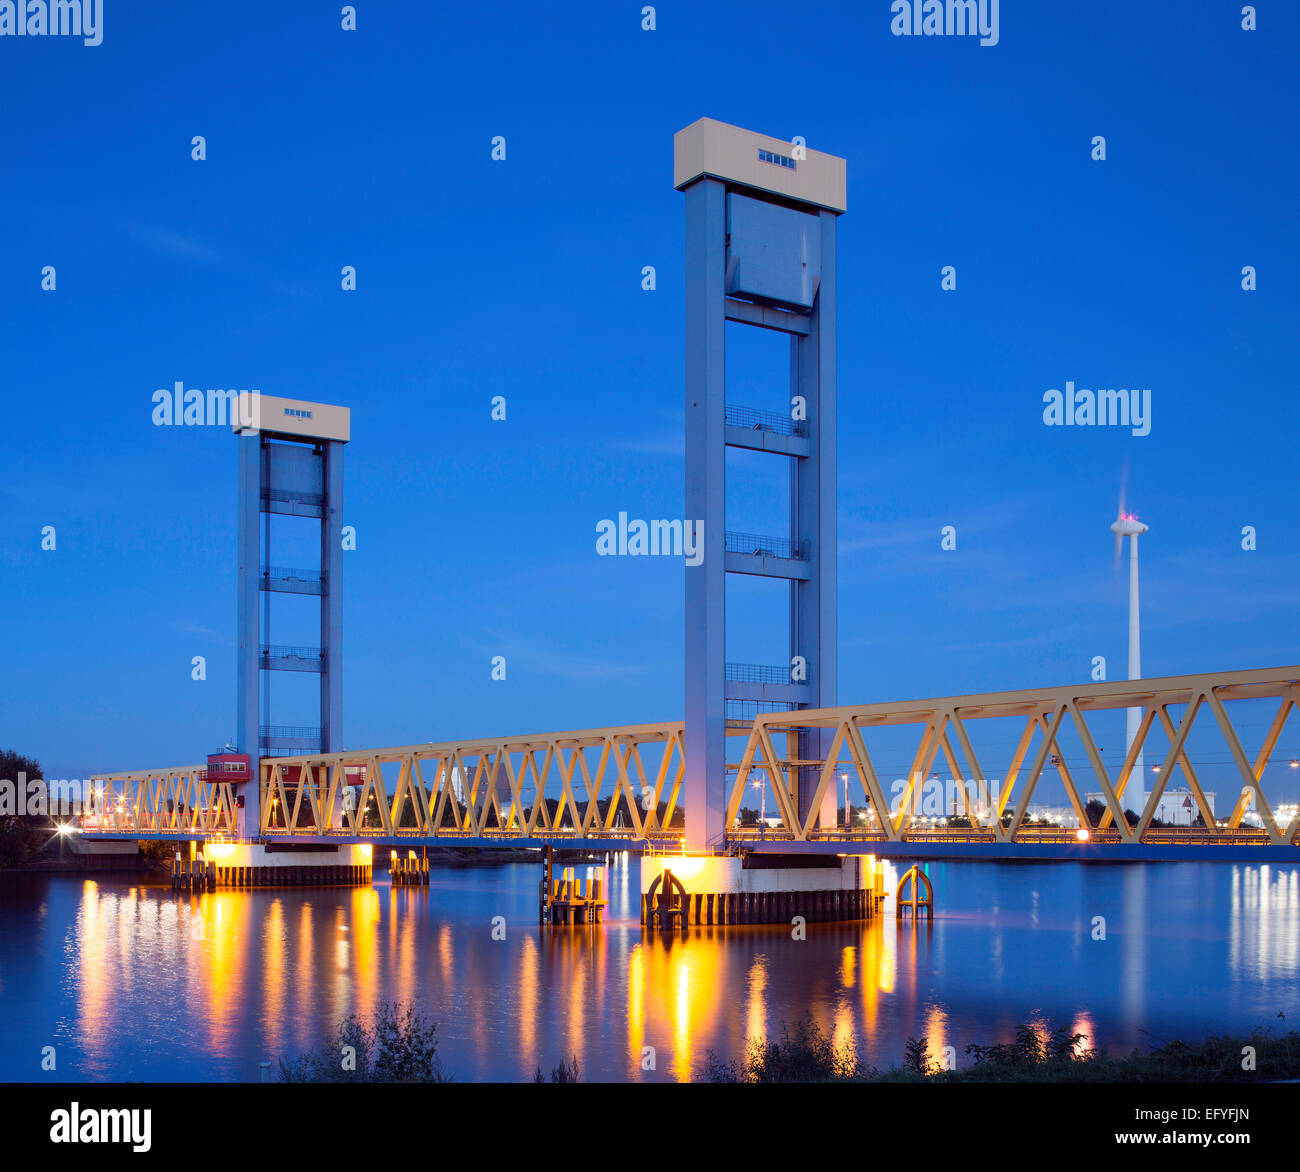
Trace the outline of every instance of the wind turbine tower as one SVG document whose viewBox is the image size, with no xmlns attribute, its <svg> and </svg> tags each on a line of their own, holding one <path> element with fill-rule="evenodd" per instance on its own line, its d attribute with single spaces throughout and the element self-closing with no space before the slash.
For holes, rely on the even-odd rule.
<svg viewBox="0 0 1300 1172">
<path fill-rule="evenodd" d="M 1134 516 L 1125 514 L 1121 506 L 1120 515 L 1111 527 L 1116 536 L 1116 560 L 1117 564 L 1123 539 L 1127 536 L 1130 540 L 1129 583 L 1129 623 L 1128 678 L 1133 681 L 1141 678 L 1138 537 L 1147 532 L 1149 527 Z M 1125 794 L 1132 799 L 1124 803 L 1127 808 L 1135 809 L 1140 814 L 1146 802 L 1143 753 L 1139 752 Z M 1126 752 L 1133 746 L 1141 720 L 1142 709 L 1131 707 L 1127 709 Z"/>
</svg>

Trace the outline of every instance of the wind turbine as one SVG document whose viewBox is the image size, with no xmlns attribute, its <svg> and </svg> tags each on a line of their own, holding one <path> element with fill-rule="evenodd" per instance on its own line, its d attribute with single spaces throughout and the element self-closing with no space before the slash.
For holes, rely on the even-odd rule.
<svg viewBox="0 0 1300 1172">
<path fill-rule="evenodd" d="M 1121 489 L 1118 516 L 1111 528 L 1115 535 L 1115 565 L 1117 571 L 1124 537 L 1130 538 L 1129 585 L 1129 623 L 1128 678 L 1133 681 L 1141 678 L 1138 537 L 1147 532 L 1149 527 L 1124 511 L 1124 495 Z M 1138 752 L 1126 791 L 1137 799 L 1137 805 L 1128 802 L 1127 806 L 1141 812 L 1146 802 L 1143 753 Z M 1142 708 L 1129 707 L 1127 711 L 1126 752 L 1131 749 L 1141 722 Z"/>
</svg>

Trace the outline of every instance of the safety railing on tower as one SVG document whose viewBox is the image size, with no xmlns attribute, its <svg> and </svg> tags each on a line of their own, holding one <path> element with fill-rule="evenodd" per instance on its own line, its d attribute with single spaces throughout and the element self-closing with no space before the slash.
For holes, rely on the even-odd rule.
<svg viewBox="0 0 1300 1172">
<path fill-rule="evenodd" d="M 791 673 L 788 668 L 765 665 L 734 663 L 728 662 L 725 666 L 726 680 L 730 682 L 740 682 L 770 684 L 787 684 L 791 682 Z"/>
<path fill-rule="evenodd" d="M 808 541 L 796 542 L 789 539 L 744 532 L 727 531 L 725 535 L 725 552 L 730 553 L 791 560 L 805 560 L 808 556 Z"/>
<path fill-rule="evenodd" d="M 806 423 L 793 419 L 791 415 L 765 410 L 727 404 L 725 408 L 725 425 L 748 429 L 769 431 L 785 436 L 801 436 L 807 433 Z"/>
</svg>

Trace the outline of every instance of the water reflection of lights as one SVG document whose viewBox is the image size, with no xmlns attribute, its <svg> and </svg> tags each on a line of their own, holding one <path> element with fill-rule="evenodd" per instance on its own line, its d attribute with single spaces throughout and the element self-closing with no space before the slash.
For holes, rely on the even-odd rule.
<svg viewBox="0 0 1300 1172">
<path fill-rule="evenodd" d="M 82 1047 L 93 1065 L 106 1059 L 110 1025 L 109 1010 L 113 993 L 110 982 L 101 978 L 112 967 L 107 963 L 108 949 L 105 929 L 108 922 L 107 900 L 101 897 L 98 885 L 92 880 L 84 884 L 80 911 L 76 923 L 80 967 L 83 974 L 93 974 L 93 979 L 80 981 L 79 994 L 75 1002 L 78 1008 Z"/>
<path fill-rule="evenodd" d="M 645 1035 L 645 948 L 638 944 L 632 951 L 629 961 L 627 1021 L 628 1025 L 629 1053 L 637 1071 L 640 1069 L 640 1061 Z"/>
<path fill-rule="evenodd" d="M 1079 1009 L 1069 1027 L 1069 1034 L 1074 1035 L 1084 1035 L 1080 1044 L 1082 1049 L 1095 1048 L 1097 1039 L 1095 1023 L 1086 1009 Z"/>
<path fill-rule="evenodd" d="M 478 931 L 464 919 L 443 919 L 422 890 L 363 889 L 334 893 L 221 891 L 188 897 L 140 886 L 79 884 L 75 926 L 66 943 L 76 959 L 65 980 L 82 1071 L 89 1077 L 131 1076 L 128 1061 L 155 1062 L 155 1057 L 123 1058 L 141 1034 L 140 1006 L 184 1020 L 190 1050 L 213 1055 L 224 1076 L 247 1077 L 249 1037 L 266 1055 L 295 1054 L 318 1044 L 347 1012 L 370 1018 L 380 1002 L 410 992 L 443 1026 L 449 1066 L 459 1079 L 529 1077 L 576 1053 L 585 1078 L 684 1079 L 698 1077 L 703 1054 L 712 1049 L 722 1060 L 743 1059 L 748 1041 L 771 1036 L 809 1012 L 837 1047 L 856 1042 L 864 1059 L 883 1067 L 902 1058 L 902 1039 L 922 1036 L 936 1062 L 957 1040 L 1004 1041 L 1030 1011 L 975 1021 L 954 976 L 976 958 L 998 1000 L 1038 1006 L 1051 1017 L 1032 1021 L 1041 1039 L 1057 1024 L 1089 1046 L 1129 1044 L 1114 1031 L 1148 1025 L 1156 989 L 1175 964 L 1156 944 L 1176 927 L 1175 920 L 1150 916 L 1150 900 L 1164 897 L 1163 871 L 1144 884 L 1126 870 L 1086 873 L 1107 880 L 1127 910 L 1146 907 L 1146 949 L 1115 932 L 1123 951 L 1109 985 L 1079 998 L 1044 999 L 1018 976 L 1013 961 L 1037 912 L 1039 941 L 1087 939 L 1088 921 L 1073 907 L 1061 908 L 1053 872 L 969 898 L 931 930 L 897 929 L 892 913 L 867 925 L 810 925 L 807 943 L 791 944 L 788 928 L 702 926 L 674 933 L 642 932 L 636 922 L 639 877 L 620 860 L 611 889 L 627 886 L 628 898 L 601 932 L 511 931 L 511 948 L 478 946 Z M 1239 989 L 1262 979 L 1285 992 L 1300 969 L 1300 867 L 1217 864 L 1205 902 L 1208 934 L 1188 940 L 1203 958 L 1215 939 L 1227 989 L 1225 1013 L 1252 1009 Z M 1205 873 L 1178 871 L 1172 888 L 1181 900 L 1206 889 Z M 645 1048 L 657 1049 L 657 1069 L 643 1068 Z M 1147 970 L 1139 988 L 1127 974 Z M 1066 946 L 1064 964 L 1079 969 Z"/>
<path fill-rule="evenodd" d="M 926 1041 L 930 1056 L 933 1061 L 942 1065 L 948 1036 L 948 1019 L 946 1011 L 937 1004 L 931 1006 L 926 1014 L 925 1029 Z"/>
<path fill-rule="evenodd" d="M 522 1060 L 525 1068 L 538 1064 L 537 1021 L 541 1011 L 542 993 L 540 978 L 540 960 L 538 943 L 530 933 L 524 940 L 518 978 L 519 998 L 519 1038 Z"/>
<path fill-rule="evenodd" d="M 690 1081 L 693 1076 L 692 991 L 691 969 L 684 956 L 677 960 L 676 991 L 674 1002 L 674 1049 L 673 1074 L 680 1081 Z"/>
<path fill-rule="evenodd" d="M 684 1046 L 689 1043 L 690 1019 L 690 971 L 686 963 L 681 963 L 678 973 L 675 1018 L 676 1033 L 679 1043 Z"/>
<path fill-rule="evenodd" d="M 285 946 L 284 904 L 280 898 L 273 898 L 267 908 L 261 943 L 262 981 L 264 996 L 263 1024 L 266 1030 L 267 1047 L 274 1052 L 283 1052 L 283 1020 L 282 1011 L 285 1001 L 288 978 L 288 959 Z"/>
<path fill-rule="evenodd" d="M 476 970 L 484 957 L 456 936 L 457 924 L 413 914 L 426 893 L 358 887 L 331 901 L 316 894 L 220 891 L 190 898 L 133 888 L 100 899 L 88 885 L 81 909 L 82 965 L 115 976 L 112 982 L 85 980 L 79 1006 L 83 1044 L 91 1057 L 99 1032 L 106 1072 L 122 1026 L 114 1010 L 135 982 L 157 981 L 158 959 L 140 947 L 145 934 L 166 942 L 168 968 L 180 972 L 182 1002 L 194 1006 L 193 1039 L 214 1055 L 237 1052 L 251 1027 L 265 1053 L 290 1056 L 314 1047 L 348 1013 L 371 1018 L 382 1000 L 422 999 L 428 986 L 457 989 L 489 976 Z M 746 1045 L 799 1016 L 789 1011 L 790 981 L 804 962 L 789 952 L 788 933 L 778 930 L 738 955 L 736 946 L 747 934 L 716 928 L 678 935 L 631 937 L 617 930 L 593 934 L 526 933 L 498 983 L 510 992 L 511 1049 L 530 1070 L 576 1054 L 583 1069 L 595 1072 L 615 1037 L 631 1078 L 694 1079 L 705 1048 L 727 1058 L 743 1056 Z M 858 930 L 831 926 L 829 986 L 809 999 L 816 1019 L 839 1046 L 874 1030 L 880 996 L 894 987 L 896 936 L 878 922 Z M 458 1010 L 464 1043 L 490 1063 L 501 1047 L 500 1020 L 489 997 Z M 304 1014 L 300 997 L 309 973 L 316 978 L 315 1010 Z M 610 1015 L 605 999 L 626 993 L 626 1019 Z M 659 1048 L 658 1068 L 642 1068 L 646 1047 Z M 254 998 L 224 996 L 222 990 L 258 990 Z M 461 1061 L 465 1076 L 476 1077 L 472 1066 Z M 640 887 L 633 872 L 629 892 Z"/>
<path fill-rule="evenodd" d="M 883 993 L 890 993 L 894 992 L 895 972 L 895 958 L 893 954 L 892 942 L 886 941 L 886 950 L 882 950 L 879 959 L 876 987 Z"/>
<path fill-rule="evenodd" d="M 1262 979 L 1293 972 L 1300 966 L 1300 868 L 1274 868 L 1266 864 L 1259 866 L 1233 866 L 1230 886 L 1229 963 L 1234 974 Z"/>
<path fill-rule="evenodd" d="M 201 962 L 199 968 L 201 979 L 211 989 L 228 989 L 236 983 L 241 958 L 236 916 L 232 907 L 237 896 L 227 892 L 206 893 L 200 900 L 200 911 L 205 927 L 204 937 L 200 951 Z M 208 1050 L 212 1052 L 220 1050 L 237 1027 L 238 1008 L 227 998 L 209 996 L 207 1012 L 204 1016 Z M 202 989 L 196 989 L 197 996 L 202 999 L 204 994 Z M 228 906 L 232 910 L 230 915 L 225 914 Z"/>
<path fill-rule="evenodd" d="M 766 1035 L 767 1023 L 766 993 L 767 981 L 767 959 L 760 954 L 754 957 L 748 976 L 748 1006 L 746 1036 L 747 1042 L 762 1038 Z"/>
<path fill-rule="evenodd" d="M 581 1055 L 585 1054 L 586 1017 L 588 1006 L 588 968 L 583 951 L 584 937 L 569 937 L 571 948 L 566 975 L 566 983 L 568 992 L 567 1035 L 567 1053 L 571 1055 Z"/>
<path fill-rule="evenodd" d="M 851 1002 L 846 995 L 839 1000 L 835 1015 L 832 1036 L 832 1041 L 837 1053 L 846 1053 L 857 1049 L 856 1042 L 856 1033 Z"/>
</svg>

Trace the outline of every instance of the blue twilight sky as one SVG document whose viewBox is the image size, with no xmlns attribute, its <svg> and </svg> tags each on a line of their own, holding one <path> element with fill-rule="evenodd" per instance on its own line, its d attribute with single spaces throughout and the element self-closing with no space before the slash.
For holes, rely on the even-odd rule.
<svg viewBox="0 0 1300 1172">
<path fill-rule="evenodd" d="M 1152 526 L 1142 545 L 1145 675 L 1300 662 L 1297 590 L 1297 91 L 1300 7 L 1264 0 L 1257 32 L 1242 31 L 1236 0 L 1000 4 L 1000 42 L 890 35 L 890 3 L 660 3 L 651 33 L 636 2 L 448 4 L 360 1 L 357 32 L 342 32 L 336 1 L 224 6 L 106 0 L 103 43 L 0 36 L 0 459 L 0 599 L 7 676 L 0 694 L 0 742 L 39 757 L 49 777 L 196 759 L 234 733 L 235 443 L 224 429 L 153 426 L 151 394 L 161 386 L 236 387 L 351 406 L 344 518 L 359 534 L 344 567 L 344 745 L 356 747 L 679 718 L 683 712 L 681 560 L 596 557 L 599 519 L 683 514 L 683 197 L 672 189 L 672 133 L 705 114 L 847 157 L 850 204 L 839 230 L 839 698 L 846 703 L 1087 680 L 1095 654 L 1124 675 L 1127 600 L 1109 529 L 1127 464 L 1128 505 Z M 1044 426 L 1042 394 L 1065 385 L 1151 388 L 1152 432 Z M 786 654 L 784 594 L 743 584 L 731 592 L 728 659 L 779 664 Z M 783 532 L 787 496 L 773 464 L 736 458 L 729 478 L 728 528 Z M 729 337 L 733 402 L 766 405 L 783 393 L 781 344 L 736 326 Z M 286 683 L 277 723 L 315 723 L 306 692 Z M 312 642 L 310 621 L 287 612 L 275 640 Z M 340 290 L 341 266 L 356 266 L 358 291 Z M 958 550 L 940 551 L 942 526 L 957 527 Z M 942 266 L 956 266 L 957 292 L 940 291 Z M 506 396 L 508 421 L 490 420 L 492 396 Z M 1257 266 L 1258 291 L 1242 291 L 1242 266 Z M 192 656 L 207 656 L 207 681 L 191 681 Z M 642 266 L 657 267 L 658 289 L 641 291 Z M 41 291 L 42 266 L 56 266 L 57 291 Z M 1094 134 L 1107 137 L 1106 162 L 1089 157 Z M 489 679 L 496 654 L 507 656 L 507 681 Z M 492 136 L 506 136 L 506 161 L 490 160 Z M 209 158 L 191 161 L 191 137 L 202 134 Z M 56 526 L 57 550 L 41 551 L 44 525 Z M 1258 549 L 1242 551 L 1244 525 L 1256 526 Z"/>
</svg>

